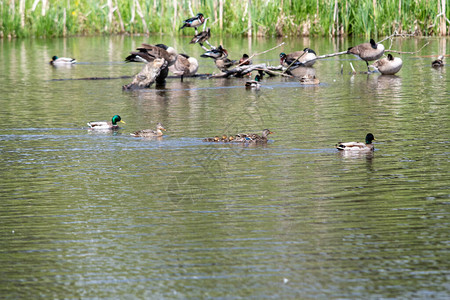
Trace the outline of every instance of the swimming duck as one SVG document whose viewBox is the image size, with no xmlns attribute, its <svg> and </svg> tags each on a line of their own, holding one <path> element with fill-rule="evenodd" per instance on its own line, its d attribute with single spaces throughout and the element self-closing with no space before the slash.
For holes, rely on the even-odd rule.
<svg viewBox="0 0 450 300">
<path fill-rule="evenodd" d="M 76 63 L 76 59 L 72 58 L 63 57 L 53 56 L 51 61 L 49 62 L 51 65 L 68 64 L 72 64 Z"/>
<path fill-rule="evenodd" d="M 372 39 L 371 38 L 369 43 L 366 43 L 360 44 L 356 46 L 348 48 L 347 54 L 352 54 L 356 56 L 365 61 L 368 69 L 368 73 L 370 73 L 370 71 L 368 61 L 373 61 L 379 59 L 384 53 L 385 48 L 382 44 L 378 44 Z"/>
<path fill-rule="evenodd" d="M 297 51 L 289 54 L 283 53 L 285 52 L 280 53 L 280 64 L 283 65 L 288 66 L 292 64 L 295 60 L 295 62 L 292 66 L 304 66 L 309 67 L 313 66 L 316 61 L 317 56 L 314 50 L 305 47 L 303 51 Z"/>
<path fill-rule="evenodd" d="M 335 145 L 338 150 L 349 151 L 357 151 L 361 152 L 365 151 L 369 152 L 370 151 L 374 151 L 374 146 L 372 143 L 373 140 L 376 140 L 373 135 L 372 133 L 368 133 L 365 139 L 365 143 L 357 142 L 349 142 L 343 143 L 341 142 Z"/>
<path fill-rule="evenodd" d="M 190 43 L 191 44 L 199 43 L 201 45 L 210 38 L 210 29 L 209 27 L 205 30 L 207 31 L 203 31 L 195 35 L 192 39 Z"/>
<path fill-rule="evenodd" d="M 183 76 L 190 76 L 194 75 L 197 71 L 199 66 L 198 63 L 197 59 L 196 59 L 185 54 L 179 54 L 175 62 L 172 66 L 169 67 L 169 69 L 172 73 L 176 75 L 180 75 L 183 79 Z"/>
<path fill-rule="evenodd" d="M 390 54 L 388 54 L 387 57 L 378 60 L 372 64 L 378 71 L 384 75 L 393 75 L 399 71 L 402 67 L 402 59 L 398 57 L 394 57 Z"/>
<path fill-rule="evenodd" d="M 96 130 L 115 130 L 120 129 L 118 124 L 116 123 L 122 123 L 127 124 L 123 121 L 122 121 L 120 116 L 118 115 L 114 115 L 112 118 L 111 122 L 104 121 L 100 121 L 88 122 L 87 124 L 89 127 L 89 129 Z"/>
<path fill-rule="evenodd" d="M 264 129 L 261 136 L 255 133 L 247 134 L 238 134 L 236 135 L 234 140 L 235 142 L 252 143 L 266 143 L 268 140 L 268 135 L 270 134 L 274 134 L 268 129 Z"/>
<path fill-rule="evenodd" d="M 248 54 L 243 54 L 242 58 L 239 61 L 239 65 L 251 65 L 252 63 L 252 62 L 249 58 Z"/>
<path fill-rule="evenodd" d="M 443 55 L 440 55 L 436 60 L 432 62 L 432 67 L 437 68 L 444 66 L 444 65 L 443 61 L 444 57 Z"/>
<path fill-rule="evenodd" d="M 220 141 L 220 137 L 218 136 L 216 136 L 212 138 L 206 138 L 202 140 L 205 142 L 218 142 Z"/>
<path fill-rule="evenodd" d="M 205 20 L 205 19 L 202 13 L 198 13 L 195 17 L 190 18 L 183 21 L 183 25 L 179 28 L 182 29 L 186 27 L 191 27 L 196 28 L 203 24 Z"/>
<path fill-rule="evenodd" d="M 202 54 L 201 57 L 208 58 L 216 59 L 225 58 L 228 56 L 228 53 L 226 49 L 224 49 L 220 44 L 219 47 L 210 50 Z"/>
<path fill-rule="evenodd" d="M 177 58 L 177 53 L 175 49 L 167 46 L 163 44 L 151 45 L 143 43 L 141 47 L 137 48 L 138 52 L 129 52 L 132 54 L 125 58 L 125 62 L 142 62 L 147 63 L 152 61 L 158 58 L 164 58 L 168 63 L 168 67 L 174 64 Z"/>
<path fill-rule="evenodd" d="M 247 81 L 245 84 L 246 89 L 259 89 L 261 85 L 260 84 L 260 80 L 261 78 L 259 74 L 257 75 L 256 75 L 254 80 Z"/>
<path fill-rule="evenodd" d="M 300 84 L 305 85 L 316 85 L 320 84 L 320 82 L 318 78 L 315 75 L 307 74 L 303 76 L 302 76 L 299 81 L 300 81 Z"/>
<path fill-rule="evenodd" d="M 163 135 L 163 132 L 161 131 L 166 131 L 166 130 L 161 123 L 157 123 L 156 130 L 156 131 L 149 129 L 142 130 L 131 133 L 129 134 L 135 137 L 159 137 Z"/>
</svg>

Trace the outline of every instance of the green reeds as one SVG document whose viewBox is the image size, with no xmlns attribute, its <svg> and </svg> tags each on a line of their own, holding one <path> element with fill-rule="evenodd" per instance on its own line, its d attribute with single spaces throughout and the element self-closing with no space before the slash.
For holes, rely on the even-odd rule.
<svg viewBox="0 0 450 300">
<path fill-rule="evenodd" d="M 444 0 L 388 0 L 384 1 L 364 0 L 244 0 L 190 0 L 194 13 L 201 12 L 209 18 L 208 25 L 214 34 L 239 35 L 247 35 L 250 29 L 253 36 L 297 36 L 302 35 L 315 36 L 362 35 L 366 36 L 387 35 L 395 31 L 428 35 L 447 34 L 449 25 L 445 18 L 450 19 L 450 1 Z M 188 0 L 179 1 L 169 0 L 102 0 L 98 1 L 82 0 L 71 1 L 63 0 L 11 0 L 0 2 L 0 37 L 26 37 L 30 36 L 49 37 L 68 35 L 125 33 L 135 34 L 142 33 L 157 33 L 175 35 L 192 35 L 193 30 L 188 28 L 182 31 L 178 30 L 184 19 L 191 17 Z M 25 4 L 25 11 L 20 10 L 20 3 Z M 220 10 L 220 3 L 223 3 L 223 11 Z M 444 10 L 446 15 L 441 15 Z"/>
</svg>

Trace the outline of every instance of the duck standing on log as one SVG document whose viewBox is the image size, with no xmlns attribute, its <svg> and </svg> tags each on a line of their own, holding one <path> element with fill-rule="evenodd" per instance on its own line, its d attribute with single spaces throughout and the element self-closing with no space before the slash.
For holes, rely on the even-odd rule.
<svg viewBox="0 0 450 300">
<path fill-rule="evenodd" d="M 168 65 L 169 66 L 173 65 L 177 58 L 177 53 L 175 49 L 167 46 L 163 44 L 151 45 L 143 43 L 141 47 L 137 48 L 138 52 L 130 52 L 131 54 L 125 58 L 125 62 L 142 62 L 146 63 L 154 61 L 155 59 L 162 58 L 167 61 Z"/>
<path fill-rule="evenodd" d="M 285 52 L 280 53 L 280 64 L 286 66 L 290 66 L 293 62 L 293 66 L 297 66 L 312 67 L 314 64 L 316 60 L 317 56 L 315 51 L 309 48 L 304 48 L 304 50 L 302 51 L 297 51 L 289 54 L 283 53 Z"/>
</svg>

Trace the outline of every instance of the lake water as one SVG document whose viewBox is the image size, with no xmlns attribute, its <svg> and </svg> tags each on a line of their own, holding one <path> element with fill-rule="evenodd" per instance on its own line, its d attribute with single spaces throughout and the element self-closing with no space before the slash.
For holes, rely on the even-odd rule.
<svg viewBox="0 0 450 300">
<path fill-rule="evenodd" d="M 130 82 L 132 78 L 104 80 L 71 80 L 89 77 L 109 77 L 132 76 L 141 70 L 142 64 L 123 64 L 124 57 L 143 42 L 154 44 L 163 42 L 199 59 L 199 73 L 218 72 L 211 60 L 200 58 L 202 49 L 185 38 L 117 36 L 52 39 L 0 40 L 0 105 L 2 118 L 0 128 L 0 296 L 11 299 L 51 298 L 258 299 L 380 299 L 395 298 L 448 299 L 450 295 L 450 258 L 449 217 L 450 208 L 449 127 L 450 72 L 447 66 L 439 70 L 431 68 L 431 61 L 450 48 L 450 38 L 396 39 L 391 49 L 416 52 L 426 41 L 432 42 L 418 54 L 402 54 L 403 68 L 396 76 L 350 74 L 350 61 L 359 72 L 366 69 L 365 63 L 347 55 L 320 60 L 314 66 L 321 85 L 302 87 L 296 79 L 276 77 L 263 79 L 261 91 L 247 91 L 243 86 L 247 79 L 208 79 L 202 78 L 168 79 L 165 87 L 123 93 L 121 86 Z M 365 40 L 291 39 L 212 39 L 214 45 L 223 44 L 234 59 L 271 48 L 284 41 L 283 47 L 254 58 L 254 63 L 279 64 L 278 54 L 310 47 L 320 54 L 338 52 Z M 247 146 L 201 142 L 204 137 L 242 132 L 260 132 L 264 127 L 274 131 L 267 146 Z M 374 133 L 376 150 L 373 155 L 343 156 L 333 147 L 339 141 L 362 141 L 368 132 Z M 127 124 L 117 133 L 92 133 L 85 128 L 88 121 L 109 119 L 118 113 Z M 163 138 L 155 140 L 130 137 L 129 132 L 153 127 L 160 121 L 167 129 Z M 54 68 L 47 63 L 53 55 L 74 57 L 80 62 L 72 67 Z"/>
</svg>

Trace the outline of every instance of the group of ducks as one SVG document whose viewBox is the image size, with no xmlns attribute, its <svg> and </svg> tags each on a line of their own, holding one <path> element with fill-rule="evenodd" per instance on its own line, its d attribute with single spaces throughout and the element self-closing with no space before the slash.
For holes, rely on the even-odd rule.
<svg viewBox="0 0 450 300">
<path fill-rule="evenodd" d="M 222 137 L 217 136 L 203 139 L 204 142 L 223 142 L 228 143 L 226 142 L 247 143 L 267 143 L 268 141 L 268 136 L 269 134 L 273 134 L 273 132 L 268 129 L 264 129 L 261 135 L 255 133 L 247 134 L 242 133 L 240 134 L 232 135 L 228 136 L 226 135 L 222 135 Z"/>
<path fill-rule="evenodd" d="M 87 123 L 89 130 L 100 131 L 114 131 L 120 129 L 118 123 L 126 124 L 119 115 L 114 115 L 111 121 L 92 121 Z M 140 130 L 129 134 L 136 137 L 159 137 L 163 136 L 163 131 L 167 131 L 161 123 L 157 123 L 156 130 L 148 129 Z"/>
<path fill-rule="evenodd" d="M 254 133 L 248 134 L 242 133 L 228 136 L 226 135 L 212 137 L 203 139 L 204 142 L 242 143 L 249 144 L 268 143 L 268 135 L 275 133 L 268 129 L 264 129 L 261 135 Z M 372 144 L 372 140 L 376 140 L 372 133 L 368 133 L 365 139 L 365 143 L 357 142 L 340 142 L 336 145 L 336 149 L 343 151 L 358 152 L 369 152 L 374 151 L 374 145 Z M 102 121 L 88 122 L 89 130 L 102 131 L 114 131 L 120 129 L 118 123 L 126 124 L 119 115 L 114 115 L 111 121 Z M 136 137 L 159 137 L 163 136 L 163 131 L 167 131 L 161 123 L 157 123 L 156 130 L 148 129 L 140 130 L 129 134 Z"/>
</svg>

